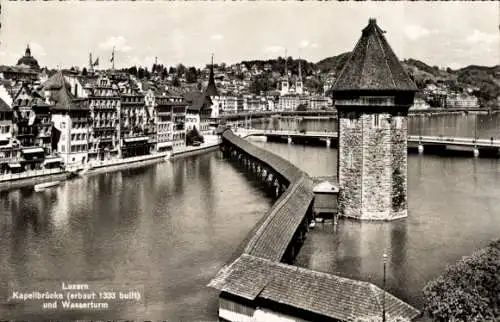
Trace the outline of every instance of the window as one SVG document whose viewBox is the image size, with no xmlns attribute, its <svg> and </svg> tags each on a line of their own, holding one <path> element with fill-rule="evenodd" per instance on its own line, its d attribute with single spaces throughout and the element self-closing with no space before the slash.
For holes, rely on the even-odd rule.
<svg viewBox="0 0 500 322">
<path fill-rule="evenodd" d="M 397 129 L 401 129 L 402 127 L 402 125 L 403 121 L 401 117 L 395 117 L 393 118 L 394 126 Z"/>
<path fill-rule="evenodd" d="M 376 127 L 380 127 L 381 125 L 380 118 L 380 114 L 374 114 L 373 117 L 373 126 Z"/>
<path fill-rule="evenodd" d="M 65 152 L 65 147 L 63 144 L 61 147 L 61 151 L 64 152 Z"/>
<path fill-rule="evenodd" d="M 64 129 L 66 128 L 66 122 L 62 122 L 61 124 L 61 128 Z"/>
<path fill-rule="evenodd" d="M 353 168 L 354 160 L 353 155 L 353 151 L 351 150 L 349 150 L 347 154 L 347 158 L 348 168 Z"/>
</svg>

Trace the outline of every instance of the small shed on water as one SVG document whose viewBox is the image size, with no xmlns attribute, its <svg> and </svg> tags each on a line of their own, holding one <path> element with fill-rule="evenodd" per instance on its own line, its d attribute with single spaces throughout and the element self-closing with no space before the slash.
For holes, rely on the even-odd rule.
<svg viewBox="0 0 500 322">
<path fill-rule="evenodd" d="M 314 202 L 313 209 L 315 216 L 326 217 L 334 217 L 338 212 L 338 198 L 339 188 L 333 180 L 329 178 L 314 178 L 314 186 L 313 190 L 314 196 Z"/>
</svg>

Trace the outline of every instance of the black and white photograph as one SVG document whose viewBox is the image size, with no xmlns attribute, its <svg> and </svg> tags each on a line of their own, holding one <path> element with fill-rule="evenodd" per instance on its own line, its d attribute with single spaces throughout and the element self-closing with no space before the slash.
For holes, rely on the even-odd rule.
<svg viewBox="0 0 500 322">
<path fill-rule="evenodd" d="M 313 321 L 378 322 L 459 322 L 500 321 L 500 1 L 62 1 L 2 1 L 0 8 L 0 321 L 166 321 L 285 322 Z"/>
</svg>

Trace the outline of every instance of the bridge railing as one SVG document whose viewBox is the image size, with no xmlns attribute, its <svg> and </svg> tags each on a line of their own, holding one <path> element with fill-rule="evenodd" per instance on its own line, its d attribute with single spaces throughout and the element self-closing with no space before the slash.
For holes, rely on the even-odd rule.
<svg viewBox="0 0 500 322">
<path fill-rule="evenodd" d="M 255 256 L 275 261 L 281 261 L 300 224 L 305 220 L 308 209 L 310 206 L 314 197 L 313 192 L 313 181 L 308 174 L 301 170 L 290 162 L 272 153 L 257 147 L 236 135 L 232 131 L 228 130 L 223 133 L 223 138 L 252 157 L 258 159 L 276 172 L 290 183 L 285 191 L 275 203 L 262 221 L 258 223 L 259 226 L 245 247 L 244 253 Z"/>
<path fill-rule="evenodd" d="M 454 143 L 472 145 L 487 145 L 500 146 L 500 140 L 492 138 L 488 139 L 484 139 L 478 138 L 478 139 L 462 137 L 457 137 L 435 136 L 427 136 L 409 135 L 408 138 L 409 140 L 416 141 L 434 143 Z"/>
<path fill-rule="evenodd" d="M 269 167 L 271 168 L 282 176 L 290 183 L 298 179 L 302 175 L 306 173 L 304 172 L 294 165 L 286 160 L 274 154 L 264 150 L 248 142 L 239 136 L 235 134 L 230 130 L 226 130 L 222 135 L 223 138 L 243 151 L 254 158 L 258 159 Z"/>
</svg>

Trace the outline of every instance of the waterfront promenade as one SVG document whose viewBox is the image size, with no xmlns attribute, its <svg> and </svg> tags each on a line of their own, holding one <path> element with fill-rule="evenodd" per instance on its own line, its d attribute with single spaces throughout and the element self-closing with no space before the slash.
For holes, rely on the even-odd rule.
<svg viewBox="0 0 500 322">
<path fill-rule="evenodd" d="M 51 181 L 62 181 L 70 179 L 73 172 L 85 170 L 85 176 L 127 169 L 131 169 L 145 166 L 171 159 L 175 159 L 207 152 L 216 149 L 219 143 L 219 139 L 217 135 L 206 135 L 204 142 L 197 146 L 186 146 L 172 152 L 172 151 L 120 159 L 102 160 L 95 160 L 78 167 L 70 167 L 49 169 L 31 170 L 19 173 L 7 174 L 0 175 L 0 191 L 15 189 Z"/>
</svg>

